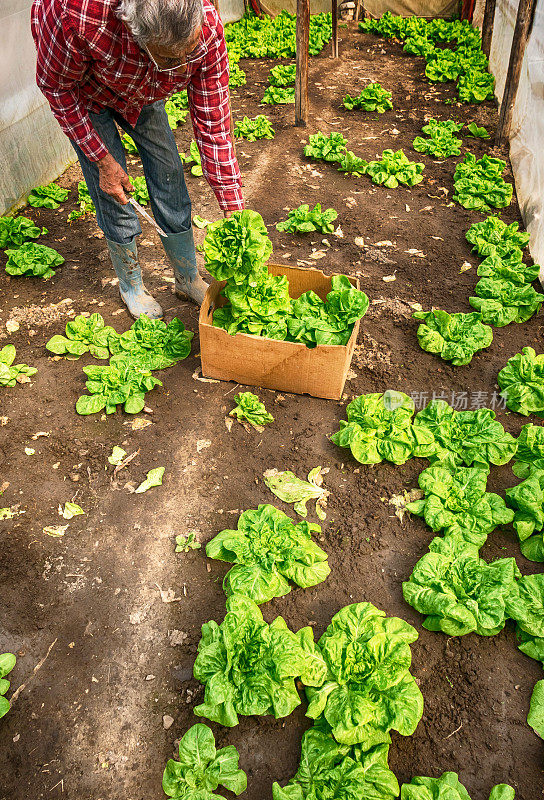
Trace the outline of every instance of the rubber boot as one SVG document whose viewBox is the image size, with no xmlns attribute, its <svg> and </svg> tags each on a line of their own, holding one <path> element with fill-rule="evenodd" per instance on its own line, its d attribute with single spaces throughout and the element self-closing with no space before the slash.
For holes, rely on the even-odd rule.
<svg viewBox="0 0 544 800">
<path fill-rule="evenodd" d="M 106 239 L 114 269 L 119 281 L 120 296 L 126 305 L 131 316 L 136 319 L 143 314 L 147 315 L 150 319 L 159 319 L 163 317 L 163 311 L 161 307 L 146 289 L 142 279 L 141 269 L 138 259 L 136 240 L 126 245 L 116 243 Z"/>
<path fill-rule="evenodd" d="M 175 282 L 175 292 L 178 297 L 187 297 L 197 304 L 202 305 L 208 285 L 202 278 L 198 272 L 195 247 L 192 228 L 187 231 L 169 235 L 165 237 L 160 237 L 167 255 L 174 270 Z"/>
</svg>

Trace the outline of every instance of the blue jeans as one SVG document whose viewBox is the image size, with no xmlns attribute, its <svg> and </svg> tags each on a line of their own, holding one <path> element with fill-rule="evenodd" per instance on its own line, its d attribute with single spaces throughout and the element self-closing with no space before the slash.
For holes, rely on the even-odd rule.
<svg viewBox="0 0 544 800">
<path fill-rule="evenodd" d="M 191 229 L 191 204 L 184 177 L 183 169 L 174 136 L 170 128 L 163 101 L 158 101 L 143 107 L 135 127 L 131 127 L 114 109 L 106 108 L 97 113 L 89 112 L 92 124 L 111 154 L 122 167 L 127 170 L 125 153 L 116 124 L 132 137 L 140 155 L 150 198 L 151 208 L 156 221 L 167 234 L 180 233 Z M 97 221 L 106 238 L 119 244 L 129 244 L 142 232 L 137 215 L 131 205 L 122 205 L 99 188 L 99 172 L 96 162 L 91 162 L 75 143 L 71 142 L 78 157 L 88 190 L 96 209 Z"/>
</svg>

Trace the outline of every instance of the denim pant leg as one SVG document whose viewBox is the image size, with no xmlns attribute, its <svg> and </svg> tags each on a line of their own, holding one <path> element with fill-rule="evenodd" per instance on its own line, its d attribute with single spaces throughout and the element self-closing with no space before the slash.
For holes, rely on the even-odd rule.
<svg viewBox="0 0 544 800">
<path fill-rule="evenodd" d="M 156 221 L 166 234 L 177 234 L 191 229 L 191 203 L 185 181 L 183 168 L 174 136 L 170 128 L 163 101 L 158 101 L 143 107 L 134 129 L 116 113 L 115 118 L 118 123 L 133 139 L 138 149 L 141 159 L 150 197 L 150 204 Z"/>
<path fill-rule="evenodd" d="M 71 142 L 77 154 L 88 190 L 96 209 L 97 222 L 106 238 L 116 243 L 125 245 L 131 243 L 137 235 L 141 234 L 141 227 L 135 211 L 131 206 L 121 204 L 105 193 L 99 187 L 99 171 L 96 162 L 91 162 L 74 142 Z M 98 113 L 90 113 L 92 124 L 111 154 L 126 172 L 126 162 L 124 150 L 111 109 L 104 109 Z"/>
</svg>

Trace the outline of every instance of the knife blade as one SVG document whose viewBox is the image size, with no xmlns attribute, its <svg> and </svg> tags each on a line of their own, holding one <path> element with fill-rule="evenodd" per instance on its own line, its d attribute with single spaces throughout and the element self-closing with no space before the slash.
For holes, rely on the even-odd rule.
<svg viewBox="0 0 544 800">
<path fill-rule="evenodd" d="M 132 205 L 137 212 L 143 216 L 145 220 L 151 224 L 159 234 L 159 235 L 163 237 L 167 237 L 167 235 L 146 210 L 132 197 L 130 197 L 128 202 Z"/>
</svg>

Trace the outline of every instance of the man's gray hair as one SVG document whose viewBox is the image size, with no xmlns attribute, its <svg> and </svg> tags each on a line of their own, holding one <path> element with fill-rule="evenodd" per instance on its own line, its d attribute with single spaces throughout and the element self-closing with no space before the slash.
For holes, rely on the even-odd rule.
<svg viewBox="0 0 544 800">
<path fill-rule="evenodd" d="M 202 0 L 122 0 L 116 12 L 117 17 L 124 21 L 137 42 L 142 45 L 154 43 L 167 48 L 184 44 L 191 39 L 195 31 L 203 22 L 204 17 Z"/>
</svg>

